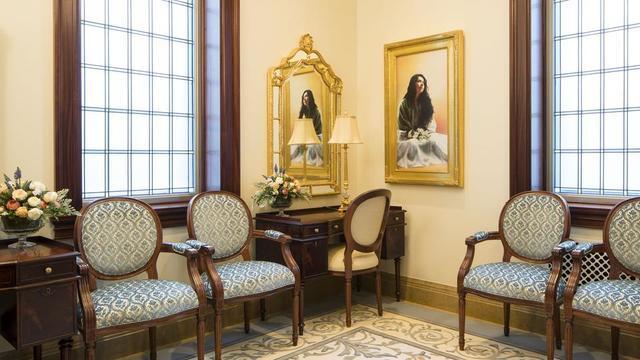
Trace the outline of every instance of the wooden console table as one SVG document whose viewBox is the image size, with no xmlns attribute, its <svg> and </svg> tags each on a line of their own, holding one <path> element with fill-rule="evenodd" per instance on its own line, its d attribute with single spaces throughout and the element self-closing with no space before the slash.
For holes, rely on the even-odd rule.
<svg viewBox="0 0 640 360">
<path fill-rule="evenodd" d="M 68 359 L 72 343 L 71 336 L 77 333 L 76 305 L 77 301 L 77 292 L 76 281 L 78 277 L 75 257 L 79 255 L 72 246 L 42 237 L 34 237 L 29 239 L 37 243 L 34 247 L 23 249 L 11 249 L 6 246 L 16 240 L 0 240 L 0 317 L 1 321 L 0 332 L 16 349 L 33 346 L 34 359 L 41 359 L 41 343 L 57 339 L 63 339 L 59 341 L 61 359 Z"/>
<path fill-rule="evenodd" d="M 300 269 L 303 289 L 305 281 L 320 276 L 328 274 L 328 249 L 330 245 L 337 244 L 344 242 L 343 233 L 343 218 L 337 211 L 336 207 L 320 207 L 316 208 L 287 211 L 288 216 L 282 217 L 274 213 L 261 213 L 256 215 L 256 229 L 262 230 L 271 229 L 285 233 L 292 237 L 291 251 Z M 381 252 L 381 259 L 393 259 L 395 263 L 395 290 L 396 300 L 400 301 L 399 280 L 399 271 L 401 258 L 404 254 L 404 244 L 405 210 L 398 206 L 391 206 L 388 217 Z M 279 244 L 262 239 L 256 239 L 256 260 L 272 261 L 284 264 Z M 264 319 L 264 303 L 261 301 L 261 314 Z"/>
</svg>

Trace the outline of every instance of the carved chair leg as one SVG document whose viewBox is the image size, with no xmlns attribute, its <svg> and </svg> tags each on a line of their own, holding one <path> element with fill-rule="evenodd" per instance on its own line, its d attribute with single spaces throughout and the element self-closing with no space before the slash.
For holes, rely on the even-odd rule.
<svg viewBox="0 0 640 360">
<path fill-rule="evenodd" d="M 244 331 L 247 335 L 250 331 L 250 327 L 249 308 L 249 303 L 250 302 L 246 301 L 243 303 L 244 321 Z"/>
<path fill-rule="evenodd" d="M 547 359 L 553 360 L 554 353 L 555 349 L 554 344 L 554 314 L 547 314 L 546 325 L 546 347 Z"/>
<path fill-rule="evenodd" d="M 197 356 L 198 360 L 204 360 L 205 352 L 205 340 L 206 318 L 204 315 L 200 314 L 197 317 Z"/>
<path fill-rule="evenodd" d="M 561 327 L 560 312 L 559 305 L 556 305 L 556 306 L 554 310 L 554 315 L 553 320 L 554 322 L 555 340 L 556 349 L 560 350 L 562 346 Z"/>
<path fill-rule="evenodd" d="M 611 330 L 611 359 L 616 360 L 619 358 L 619 341 L 620 329 L 617 327 L 613 327 L 612 325 Z"/>
<path fill-rule="evenodd" d="M 93 342 L 85 342 L 85 360 L 95 360 L 95 353 L 96 345 L 95 341 L 91 341 Z"/>
<path fill-rule="evenodd" d="M 504 327 L 503 331 L 504 335 L 508 337 L 510 333 L 510 303 L 504 302 L 503 305 L 503 317 Z"/>
<path fill-rule="evenodd" d="M 565 360 L 572 360 L 573 358 L 573 336 L 572 319 L 565 319 Z"/>
<path fill-rule="evenodd" d="M 157 351 L 156 344 L 157 346 L 156 340 L 157 336 L 157 328 L 155 327 L 150 327 L 149 330 L 149 341 L 150 355 L 150 359 L 153 360 L 157 359 Z"/>
<path fill-rule="evenodd" d="M 261 321 L 265 321 L 266 319 L 266 300 L 265 298 L 261 298 L 259 301 L 260 309 L 260 317 Z"/>
<path fill-rule="evenodd" d="M 465 296 L 464 292 L 463 292 L 459 294 L 459 307 L 458 311 L 459 321 L 459 347 L 461 351 L 464 350 L 465 342 L 464 336 L 465 334 Z"/>
<path fill-rule="evenodd" d="M 300 302 L 299 309 L 299 318 L 300 316 L 299 323 L 299 334 L 300 336 L 304 335 L 304 325 L 305 327 L 304 318 L 304 284 L 302 281 L 300 289 L 300 293 L 299 304 Z"/>
<path fill-rule="evenodd" d="M 351 307 L 352 285 L 352 279 L 348 277 L 345 277 L 345 292 L 346 314 L 346 327 L 351 327 Z"/>
<path fill-rule="evenodd" d="M 377 270 L 376 273 L 376 298 L 378 310 L 378 316 L 382 316 L 383 314 L 382 302 L 381 295 L 381 275 L 379 270 Z"/>
<path fill-rule="evenodd" d="M 298 290 L 294 288 L 292 291 L 293 292 L 292 317 L 292 338 L 293 346 L 297 346 L 298 342 L 299 318 L 300 306 L 299 302 L 300 298 Z"/>
<path fill-rule="evenodd" d="M 215 309 L 214 320 L 214 352 L 216 360 L 221 360 L 222 358 L 221 354 L 222 336 L 222 307 Z"/>
</svg>

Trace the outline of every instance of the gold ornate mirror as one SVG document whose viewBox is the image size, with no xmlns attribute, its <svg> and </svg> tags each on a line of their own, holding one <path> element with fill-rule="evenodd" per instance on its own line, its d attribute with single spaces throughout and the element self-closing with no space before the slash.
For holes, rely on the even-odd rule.
<svg viewBox="0 0 640 360">
<path fill-rule="evenodd" d="M 340 166 L 340 148 L 336 145 L 328 144 L 335 119 L 340 110 L 340 99 L 342 88 L 342 81 L 335 74 L 330 65 L 326 63 L 321 54 L 313 48 L 313 39 L 308 33 L 300 38 L 299 47 L 295 49 L 275 67 L 268 69 L 268 142 L 268 166 L 267 173 L 271 173 L 275 165 L 286 170 L 291 175 L 299 179 L 303 186 L 308 186 L 312 195 L 336 194 L 341 192 L 338 177 Z M 296 119 L 305 117 L 312 119 L 314 129 L 321 143 L 316 145 L 307 145 L 307 152 L 304 151 L 303 145 L 288 145 Z"/>
</svg>

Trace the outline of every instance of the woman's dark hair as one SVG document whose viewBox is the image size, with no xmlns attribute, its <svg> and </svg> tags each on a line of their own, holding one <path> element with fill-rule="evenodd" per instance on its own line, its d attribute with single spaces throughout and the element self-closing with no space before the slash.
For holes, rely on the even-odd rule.
<svg viewBox="0 0 640 360">
<path fill-rule="evenodd" d="M 424 81 L 425 89 L 419 96 L 416 102 L 417 104 L 422 105 L 422 110 L 419 115 L 419 123 L 426 125 L 431 119 L 433 115 L 434 111 L 431 99 L 428 93 L 428 88 L 426 78 L 421 74 L 414 74 L 411 78 L 404 98 L 406 102 L 410 107 L 414 107 L 414 101 L 416 94 L 416 83 L 420 77 Z"/>
<path fill-rule="evenodd" d="M 307 118 L 312 118 L 311 114 L 315 112 L 317 110 L 317 106 L 312 92 L 309 88 L 302 93 L 301 100 L 301 105 L 298 118 L 302 118 L 303 116 Z M 309 99 L 308 100 L 308 109 L 309 110 L 305 111 L 304 98 L 305 94 L 308 94 Z"/>
</svg>

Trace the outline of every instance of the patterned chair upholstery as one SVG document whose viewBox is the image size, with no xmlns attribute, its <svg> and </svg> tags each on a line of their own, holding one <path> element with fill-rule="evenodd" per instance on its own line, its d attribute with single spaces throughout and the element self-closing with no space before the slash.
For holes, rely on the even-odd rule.
<svg viewBox="0 0 640 360">
<path fill-rule="evenodd" d="M 156 326 L 189 317 L 197 317 L 198 359 L 204 359 L 204 337 L 206 302 L 203 284 L 197 272 L 198 251 L 185 244 L 163 243 L 160 222 L 154 211 L 146 204 L 138 200 L 126 198 L 106 198 L 86 206 L 76 221 L 76 246 L 82 254 L 78 264 L 80 274 L 79 289 L 81 304 L 81 326 L 84 337 L 86 359 L 94 359 L 96 338 L 101 335 L 130 330 L 135 331 L 145 327 L 150 329 L 151 358 L 155 358 L 156 351 L 155 346 Z M 168 252 L 185 256 L 188 264 L 187 270 L 191 278 L 191 284 L 158 279 L 156 265 L 159 252 Z M 147 272 L 147 279 L 128 279 L 143 272 Z M 96 279 L 104 280 L 105 285 L 97 288 Z"/>
<path fill-rule="evenodd" d="M 299 315 L 300 279 L 299 270 L 289 250 L 290 237 L 277 231 L 258 231 L 253 229 L 253 222 L 249 210 L 243 200 L 234 194 L 223 192 L 205 192 L 197 195 L 190 201 L 187 218 L 189 237 L 188 243 L 195 247 L 206 256 L 206 267 L 202 269 L 201 279 L 204 283 L 206 296 L 213 303 L 214 313 L 214 345 L 216 360 L 221 358 L 222 307 L 227 303 L 244 302 L 245 332 L 249 332 L 248 304 L 250 300 L 260 299 L 277 292 L 292 290 L 294 303 L 292 318 L 292 339 L 294 346 L 297 345 L 299 326 Z M 287 266 L 276 263 L 261 261 L 252 261 L 249 248 L 250 240 L 257 237 L 267 239 L 280 243 L 283 257 Z M 240 256 L 242 261 L 234 262 L 224 262 Z"/>
<path fill-rule="evenodd" d="M 499 231 L 489 232 L 482 231 L 466 238 L 467 252 L 458 273 L 459 317 L 459 349 L 464 350 L 465 300 L 466 293 L 501 301 L 504 305 L 504 335 L 509 336 L 510 303 L 514 303 L 543 308 L 547 313 L 547 358 L 553 360 L 555 335 L 556 347 L 560 348 L 559 307 L 562 302 L 566 283 L 561 277 L 562 257 L 576 246 L 575 242 L 568 240 L 570 225 L 570 218 L 566 202 L 560 197 L 552 193 L 532 191 L 518 194 L 511 198 L 503 207 L 499 222 Z M 504 250 L 503 261 L 472 267 L 476 244 L 488 240 L 501 240 Z M 521 262 L 509 262 L 514 256 Z"/>
<path fill-rule="evenodd" d="M 640 328 L 640 281 L 636 280 L 640 277 L 640 196 L 622 202 L 612 209 L 605 222 L 603 244 L 580 244 L 572 253 L 573 265 L 565 296 L 565 315 L 566 359 L 573 359 L 573 318 L 577 316 L 586 318 L 591 321 L 611 326 L 612 358 L 618 358 L 620 328 L 637 332 Z M 582 279 L 582 263 L 585 256 L 591 252 L 605 254 L 609 262 L 608 278 Z"/>
</svg>

